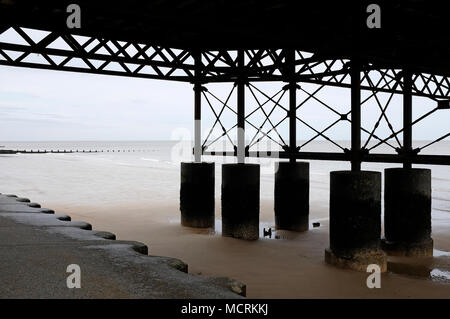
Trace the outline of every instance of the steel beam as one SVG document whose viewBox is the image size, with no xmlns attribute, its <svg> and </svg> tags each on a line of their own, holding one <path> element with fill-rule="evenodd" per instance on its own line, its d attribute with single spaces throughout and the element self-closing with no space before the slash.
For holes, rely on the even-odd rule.
<svg viewBox="0 0 450 319">
<path fill-rule="evenodd" d="M 218 51 L 204 50 L 193 52 L 131 41 L 126 43 L 112 39 L 93 37 L 83 43 L 77 42 L 75 37 L 68 33 L 54 32 L 37 42 L 17 26 L 13 28 L 25 39 L 26 44 L 0 42 L 0 65 L 46 69 L 98 74 L 188 82 L 194 84 L 194 117 L 195 121 L 194 136 L 194 147 L 195 161 L 201 161 L 201 107 L 202 83 L 217 82 L 235 82 L 237 91 L 237 111 L 238 142 L 234 155 L 238 157 L 238 162 L 243 164 L 246 156 L 251 155 L 245 144 L 245 124 L 255 127 L 245 116 L 245 86 L 251 82 L 266 81 L 283 81 L 288 83 L 289 97 L 289 105 L 286 109 L 289 120 L 289 145 L 283 142 L 286 153 L 281 152 L 280 157 L 288 159 L 293 162 L 299 159 L 326 159 L 351 161 L 353 171 L 361 170 L 361 162 L 374 161 L 378 162 L 401 163 L 407 168 L 413 164 L 438 164 L 449 165 L 448 157 L 441 155 L 430 156 L 422 155 L 415 155 L 412 145 L 412 125 L 432 114 L 434 110 L 412 122 L 412 96 L 428 97 L 434 100 L 447 100 L 450 96 L 450 77 L 421 73 L 418 68 L 401 70 L 407 67 L 388 64 L 376 64 L 352 59 L 348 64 L 349 56 L 324 56 L 314 55 L 305 59 L 299 50 L 297 59 L 293 49 L 282 51 L 274 48 L 268 49 L 229 50 L 223 49 Z M 351 111 L 352 115 L 351 138 L 351 153 L 298 153 L 296 142 L 296 82 L 303 82 L 334 87 L 350 88 L 351 92 Z M 391 136 L 395 136 L 403 131 L 403 144 L 398 155 L 380 154 L 365 154 L 361 147 L 361 120 L 361 90 L 401 94 L 403 98 L 403 128 Z M 60 37 L 69 45 L 69 49 L 54 49 L 50 44 Z M 361 83 L 362 76 L 370 78 L 377 77 L 381 79 L 368 86 Z M 425 147 L 447 138 L 448 133 Z M 38 60 L 28 59 L 38 54 L 44 59 Z M 86 66 L 78 67 L 81 60 Z M 244 56 L 248 56 L 248 62 L 244 61 Z M 232 57 L 237 51 L 237 58 Z M 17 54 L 10 54 L 11 50 Z"/>
<path fill-rule="evenodd" d="M 195 66 L 196 66 L 195 71 L 194 94 L 194 152 L 195 162 L 201 162 L 202 146 L 201 133 L 201 97 L 202 93 L 201 76 L 201 70 L 200 70 L 202 62 L 201 61 L 201 56 L 199 52 L 193 53 Z"/>
<path fill-rule="evenodd" d="M 98 38 L 92 37 L 83 44 L 78 43 L 72 34 L 53 32 L 39 42 L 34 43 L 24 30 L 16 26 L 15 31 L 22 34 L 27 43 L 23 44 L 0 42 L 0 64 L 2 65 L 108 75 L 189 82 L 194 80 L 194 63 L 190 62 L 193 58 L 189 51 L 149 44 L 138 43 L 134 41 L 123 43 L 114 39 Z M 295 74 L 295 82 L 306 82 L 346 88 L 352 87 L 348 80 L 348 57 L 334 55 L 324 56 L 314 55 L 310 57 L 301 57 L 294 59 L 294 64 L 300 68 Z M 275 49 L 263 49 L 253 50 L 243 50 L 250 59 L 246 67 L 248 81 L 284 81 L 285 75 L 279 74 L 284 65 L 280 51 Z M 234 82 L 238 76 L 239 70 L 236 59 L 232 58 L 232 54 L 237 50 L 226 50 L 212 51 L 204 49 L 201 54 L 205 57 L 204 76 L 206 82 Z M 445 99 L 450 97 L 450 77 L 424 73 L 414 68 L 412 96 L 421 96 L 437 99 Z M 379 71 L 385 79 L 375 87 L 361 85 L 359 89 L 364 90 L 403 94 L 395 75 L 401 68 L 391 64 L 377 64 L 365 64 L 363 71 Z M 69 45 L 68 49 L 58 49 L 50 47 L 51 42 L 60 37 Z M 33 54 L 41 55 L 45 60 L 32 62 L 25 60 Z M 87 67 L 76 67 L 69 64 L 79 59 L 85 63 Z M 6 55 L 7 50 L 22 54 L 17 58 Z M 101 62 L 102 66 L 95 66 L 91 61 Z M 114 69 L 106 69 L 112 65 Z M 119 68 L 115 69 L 118 64 Z"/>
<path fill-rule="evenodd" d="M 351 163 L 351 167 L 352 171 L 361 171 L 361 158 L 360 160 L 361 152 L 361 97 L 360 86 L 361 78 L 360 80 L 361 65 L 359 59 L 352 59 L 351 64 L 351 68 L 350 72 L 351 76 L 351 152 L 352 156 Z"/>
<path fill-rule="evenodd" d="M 297 139 L 296 128 L 297 121 L 296 116 L 297 103 L 296 102 L 297 97 L 296 93 L 295 68 L 295 50 L 286 50 L 286 55 L 285 59 L 286 67 L 286 72 L 287 78 L 289 82 L 289 147 L 292 154 L 290 157 L 290 162 L 296 162 L 295 153 L 297 148 L 296 139 Z"/>
<path fill-rule="evenodd" d="M 347 153 L 327 152 L 297 152 L 295 156 L 297 160 L 312 160 L 335 161 L 350 161 L 350 157 Z M 386 163 L 393 163 L 400 164 L 404 162 L 406 158 L 402 155 L 392 154 L 367 154 L 362 157 L 361 162 Z M 450 155 L 418 155 L 411 159 L 412 164 L 433 165 L 450 165 Z M 282 151 L 278 152 L 270 151 L 249 151 L 247 157 L 252 158 L 290 159 L 290 153 Z M 235 156 L 234 152 L 205 151 L 202 155 L 211 156 Z"/>
<path fill-rule="evenodd" d="M 403 76 L 404 81 L 403 86 L 403 129 L 404 127 L 403 136 L 403 151 L 407 157 L 403 163 L 403 168 L 411 168 L 411 163 L 410 159 L 412 150 L 412 75 L 410 71 L 404 69 Z"/>
<path fill-rule="evenodd" d="M 237 62 L 239 70 L 239 76 L 237 82 L 237 155 L 238 163 L 245 163 L 245 91 L 246 79 L 245 68 L 244 51 L 239 49 L 237 57 Z"/>
</svg>

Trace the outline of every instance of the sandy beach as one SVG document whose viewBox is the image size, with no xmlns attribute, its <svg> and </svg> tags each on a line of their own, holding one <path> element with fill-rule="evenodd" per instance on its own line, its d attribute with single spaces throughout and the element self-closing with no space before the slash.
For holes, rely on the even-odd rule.
<svg viewBox="0 0 450 319">
<path fill-rule="evenodd" d="M 68 214 L 75 220 L 91 223 L 94 229 L 110 231 L 116 234 L 118 239 L 139 241 L 148 245 L 150 255 L 177 257 L 189 265 L 189 272 L 206 276 L 226 276 L 247 283 L 247 296 L 251 298 L 450 298 L 450 218 L 448 199 L 450 182 L 445 174 L 445 168 L 434 167 L 433 193 L 433 237 L 436 249 L 434 258 L 416 259 L 389 258 L 391 272 L 382 275 L 381 289 L 368 289 L 366 285 L 367 274 L 333 267 L 324 263 L 324 251 L 328 244 L 328 171 L 345 167 L 340 163 L 330 163 L 312 164 L 310 214 L 310 222 L 319 221 L 321 226 L 304 233 L 277 232 L 278 239 L 261 238 L 257 241 L 249 242 L 220 236 L 220 165 L 216 164 L 216 232 L 181 227 L 178 203 L 179 181 L 179 167 L 159 155 L 158 151 L 164 152 L 159 145 L 154 153 L 139 155 L 139 163 L 123 155 L 86 155 L 64 154 L 3 156 L 0 177 L 4 182 L 1 191 L 27 197 L 59 213 Z M 273 177 L 264 174 L 261 178 L 261 228 L 274 226 L 272 190 Z M 383 168 L 373 165 L 369 168 Z"/>
<path fill-rule="evenodd" d="M 209 276 L 227 276 L 241 281 L 247 284 L 247 297 L 252 298 L 450 298 L 450 280 L 424 274 L 428 268 L 429 272 L 436 268 L 450 271 L 450 253 L 427 261 L 414 260 L 408 259 L 408 263 L 416 265 L 411 269 L 402 266 L 402 261 L 391 258 L 405 274 L 389 273 L 382 275 L 382 289 L 368 289 L 366 285 L 367 274 L 335 268 L 324 263 L 324 250 L 328 244 L 328 224 L 326 220 L 321 220 L 321 227 L 300 234 L 289 232 L 280 233 L 281 239 L 261 239 L 255 242 L 248 242 L 226 237 L 205 231 L 182 227 L 178 223 L 178 214 L 176 204 L 151 208 L 127 207 L 55 207 L 59 211 L 63 211 L 76 219 L 91 222 L 96 228 L 107 229 L 122 239 L 131 239 L 147 243 L 150 255 L 164 255 L 183 259 L 189 266 L 189 272 Z M 436 249 L 445 249 L 450 244 L 450 235 L 446 227 L 435 227 L 434 239 Z M 262 221 L 268 221 L 271 202 L 264 202 L 262 210 Z"/>
</svg>

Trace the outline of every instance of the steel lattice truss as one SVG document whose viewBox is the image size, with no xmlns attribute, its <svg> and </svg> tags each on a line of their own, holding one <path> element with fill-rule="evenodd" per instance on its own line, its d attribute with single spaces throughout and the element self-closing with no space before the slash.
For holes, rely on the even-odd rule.
<svg viewBox="0 0 450 319">
<path fill-rule="evenodd" d="M 169 80 L 191 82 L 195 81 L 194 72 L 199 67 L 201 74 L 202 82 L 235 82 L 238 72 L 236 50 L 201 51 L 201 67 L 194 66 L 194 53 L 188 50 L 169 48 L 156 45 L 93 37 L 78 36 L 67 33 L 49 32 L 38 41 L 34 41 L 29 35 L 33 30 L 17 27 L 12 27 L 0 33 L 14 32 L 20 37 L 23 43 L 0 41 L 0 64 L 4 65 L 101 74 Z M 348 59 L 318 56 L 297 50 L 295 61 L 296 68 L 295 77 L 296 82 L 308 82 L 332 86 L 349 87 Z M 260 49 L 262 50 L 245 50 L 246 60 L 246 75 L 249 81 L 285 81 L 284 68 L 284 50 Z M 450 98 L 450 78 L 436 75 L 418 73 L 414 75 L 414 95 L 428 97 L 436 100 Z M 361 89 L 402 94 L 401 69 L 379 68 L 368 63 L 364 68 L 365 77 L 376 72 L 380 78 L 376 83 L 370 84 L 363 78 Z M 34 56 L 40 59 L 30 59 Z"/>
<path fill-rule="evenodd" d="M 235 89 L 234 85 L 226 99 L 220 98 L 207 88 L 207 83 L 222 82 L 235 83 L 245 75 L 247 95 L 253 98 L 254 109 L 248 109 L 245 118 L 246 126 L 252 128 L 255 132 L 246 145 L 246 156 L 262 156 L 259 152 L 253 152 L 253 147 L 267 138 L 280 147 L 279 156 L 287 158 L 293 155 L 297 158 L 314 159 L 349 160 L 349 151 L 337 142 L 328 132 L 341 122 L 351 123 L 351 109 L 345 112 L 337 111 L 331 104 L 320 99 L 317 93 L 325 87 L 351 88 L 349 57 L 320 56 L 298 50 L 294 52 L 294 72 L 289 72 L 286 60 L 286 50 L 274 49 L 244 50 L 245 65 L 238 65 L 237 50 L 199 51 L 163 47 L 149 43 L 126 42 L 96 37 L 77 36 L 69 33 L 48 32 L 40 31 L 41 37 L 35 38 L 36 31 L 18 27 L 0 30 L 0 65 L 100 74 L 188 82 L 203 85 L 202 97 L 215 116 L 210 130 L 202 144 L 204 154 L 215 154 L 208 149 L 221 138 L 226 138 L 235 149 L 231 152 L 222 152 L 226 155 L 236 155 L 236 146 L 230 133 L 238 124 L 226 127 L 221 120 L 225 109 L 237 117 L 237 110 L 228 104 Z M 394 95 L 403 93 L 403 70 L 399 67 L 376 65 L 367 62 L 362 64 L 360 89 L 369 92 L 369 96 L 361 101 L 362 109 L 367 101 L 372 100 L 379 106 L 380 114 L 373 127 L 361 127 L 361 131 L 369 136 L 362 146 L 365 161 L 401 162 L 404 148 L 398 136 L 403 133 L 403 128 L 395 129 L 386 112 Z M 290 149 L 285 137 L 279 131 L 279 126 L 285 124 L 290 115 L 289 107 L 281 102 L 289 86 L 285 83 L 298 84 L 297 90 L 307 96 L 304 100 L 297 102 L 296 111 L 309 101 L 314 100 L 334 114 L 337 118 L 324 128 L 317 128 L 299 115 L 295 115 L 296 121 L 311 130 L 315 134 L 295 150 Z M 428 98 L 436 104 L 435 108 L 413 121 L 413 126 L 440 109 L 449 108 L 450 88 L 450 78 L 438 75 L 418 73 L 412 70 L 412 95 Z M 301 152 L 302 148 L 319 138 L 324 139 L 340 149 L 340 153 L 313 153 Z M 449 137 L 450 133 L 442 136 L 419 149 L 414 150 L 414 161 L 420 163 L 450 164 L 450 160 L 442 156 L 434 157 L 417 155 L 422 149 Z M 282 84 L 278 92 L 269 95 L 257 87 L 257 82 L 276 81 Z M 368 154 L 382 144 L 395 150 L 399 154 Z M 387 123 L 391 135 L 383 137 L 377 135 L 377 129 L 382 122 Z M 309 91 L 301 87 L 302 83 L 317 84 L 317 90 Z M 254 112 L 259 112 L 263 119 L 262 123 L 256 123 L 251 119 Z M 273 120 L 273 110 L 285 112 L 281 119 Z M 390 94 L 388 100 L 383 102 L 378 99 L 378 94 Z M 218 137 L 210 135 L 216 127 L 222 131 Z M 14 34 L 14 41 L 8 41 L 8 34 Z M 220 104 L 220 108 L 213 108 L 213 102 Z"/>
</svg>

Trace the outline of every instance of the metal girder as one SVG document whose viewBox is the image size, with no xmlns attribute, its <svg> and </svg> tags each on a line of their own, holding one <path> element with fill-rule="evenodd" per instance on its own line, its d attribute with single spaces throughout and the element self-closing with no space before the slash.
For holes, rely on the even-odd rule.
<svg viewBox="0 0 450 319">
<path fill-rule="evenodd" d="M 189 82 L 194 83 L 196 68 L 191 50 L 171 48 L 132 41 L 127 42 L 97 37 L 83 37 L 61 32 L 48 32 L 47 36 L 35 42 L 28 34 L 34 30 L 17 27 L 0 29 L 0 34 L 12 29 L 22 42 L 0 40 L 0 65 L 67 71 L 76 72 Z M 350 88 L 349 57 L 326 56 L 295 50 L 294 64 L 295 74 L 286 74 L 286 50 L 278 49 L 249 49 L 244 51 L 247 80 L 251 82 L 268 81 L 290 81 L 321 84 L 339 87 Z M 239 69 L 237 63 L 237 50 L 200 50 L 202 64 L 199 72 L 204 83 L 223 82 L 235 82 L 239 76 Z M 366 63 L 362 65 L 363 76 L 360 90 L 366 90 L 402 94 L 403 80 L 401 74 L 402 65 L 398 67 Z M 450 78 L 438 75 L 415 72 L 412 68 L 412 95 L 427 97 L 437 100 L 450 98 Z M 371 84 L 366 80 L 370 78 L 381 79 Z M 58 40 L 64 47 L 54 45 Z"/>
<path fill-rule="evenodd" d="M 354 169 L 359 170 L 361 162 L 388 162 L 395 163 L 448 164 L 450 157 L 430 156 L 417 154 L 422 150 L 449 137 L 450 133 L 444 135 L 419 148 L 412 149 L 411 136 L 412 128 L 439 110 L 447 109 L 447 103 L 436 103 L 436 107 L 412 121 L 411 114 L 407 114 L 406 125 L 399 129 L 395 129 L 387 112 L 392 103 L 395 92 L 383 92 L 387 99 L 382 99 L 377 95 L 381 94 L 377 89 L 382 82 L 389 84 L 389 81 L 382 77 L 376 82 L 368 77 L 367 73 L 356 67 L 353 83 L 355 87 L 352 91 L 352 107 L 347 111 L 339 110 L 333 105 L 333 101 L 327 102 L 318 93 L 327 86 L 323 84 L 312 90 L 303 88 L 299 85 L 296 89 L 303 93 L 303 98 L 293 107 L 294 98 L 290 97 L 288 101 L 280 102 L 284 94 L 291 92 L 292 85 L 295 81 L 283 86 L 280 90 L 273 94 L 266 93 L 252 83 L 247 84 L 247 89 L 255 99 L 248 103 L 250 107 L 245 117 L 245 123 L 256 130 L 256 134 L 246 146 L 246 156 L 254 157 L 285 158 L 292 161 L 298 159 L 313 159 L 349 161 L 354 164 Z M 292 125 L 292 110 L 300 108 L 309 101 L 314 101 L 330 112 L 337 118 L 324 128 L 319 128 L 300 115 L 296 115 L 294 119 L 316 134 L 300 145 L 296 147 L 296 125 Z M 237 155 L 236 151 L 230 152 L 220 150 L 214 151 L 210 147 L 226 135 L 232 146 L 234 142 L 229 134 L 237 125 L 227 128 L 222 124 L 222 115 L 224 110 L 228 109 L 237 114 L 228 104 L 229 99 L 233 92 L 234 86 L 227 99 L 223 100 L 216 97 L 213 93 L 208 91 L 205 95 L 210 95 L 220 104 L 219 111 L 215 111 L 210 103 L 216 119 L 210 134 L 218 122 L 221 126 L 223 133 L 211 142 L 208 135 L 204 143 L 203 154 L 223 156 Z M 349 150 L 340 145 L 329 131 L 338 124 L 344 122 L 352 124 L 352 149 Z M 300 150 L 318 138 L 322 138 L 341 149 L 342 153 L 306 152 Z M 410 111 L 412 106 L 409 100 L 411 96 L 412 87 L 410 83 L 411 75 L 407 76 L 408 72 L 397 72 L 397 84 L 406 100 L 405 108 Z M 375 120 L 372 128 L 360 124 L 360 114 L 365 111 L 365 105 L 368 101 L 372 101 L 372 105 L 379 109 L 379 117 Z M 289 145 L 278 130 L 280 125 L 290 120 Z M 254 146 L 264 140 L 274 144 L 280 151 L 268 151 Z M 359 85 L 365 81 L 373 92 L 361 99 Z M 382 145 L 389 147 L 398 154 L 377 154 L 371 153 Z M 381 122 L 386 122 L 389 136 L 383 137 L 376 133 Z M 283 114 L 277 121 L 273 116 L 273 110 L 277 110 Z M 250 117 L 258 111 L 263 121 Z M 406 140 L 400 141 L 399 136 L 404 133 L 407 129 Z M 367 133 L 368 137 L 365 141 L 361 140 L 361 132 Z M 252 108 L 252 103 L 256 104 L 256 108 Z"/>
<path fill-rule="evenodd" d="M 303 160 L 313 160 L 336 161 L 350 161 L 351 157 L 350 154 L 333 152 L 296 152 L 296 159 Z M 393 154 L 368 154 L 362 157 L 363 162 L 382 163 L 402 163 L 406 160 L 404 156 Z M 444 165 L 450 165 L 450 155 L 417 155 L 412 160 L 413 164 Z M 270 151 L 261 151 L 255 152 L 251 151 L 246 153 L 246 156 L 250 158 L 274 158 L 288 159 L 293 155 L 288 152 L 282 151 L 278 152 Z M 209 151 L 204 153 L 204 155 L 211 156 L 235 156 L 235 152 L 215 152 Z"/>
<path fill-rule="evenodd" d="M 233 50 L 177 49 L 133 41 L 124 42 L 106 38 L 78 36 L 65 32 L 48 32 L 37 40 L 32 34 L 32 30 L 17 27 L 0 29 L 0 65 L 143 78 L 188 82 L 196 85 L 196 120 L 200 120 L 201 97 L 218 99 L 213 93 L 205 90 L 204 84 L 217 82 L 240 83 L 239 89 L 241 98 L 240 111 L 235 111 L 227 105 L 228 99 L 221 102 L 221 112 L 216 112 L 208 99 L 206 105 L 213 109 L 216 124 L 220 125 L 223 131 L 221 136 L 226 136 L 233 143 L 228 133 L 237 126 L 255 129 L 256 134 L 245 148 L 245 156 L 259 155 L 250 148 L 264 139 L 269 139 L 284 150 L 278 155 L 282 158 L 299 159 L 323 159 L 353 161 L 355 169 L 359 167 L 358 162 L 375 161 L 399 163 L 450 164 L 447 156 L 417 155 L 419 151 L 450 136 L 446 134 L 419 149 L 413 150 L 410 145 L 411 130 L 413 126 L 439 109 L 445 109 L 450 97 L 450 78 L 441 75 L 421 73 L 409 67 L 406 78 L 403 66 L 383 65 L 359 60 L 359 80 L 352 81 L 352 67 L 348 56 L 319 55 L 292 49 L 249 49 Z M 329 136 L 329 130 L 342 121 L 352 123 L 348 116 L 359 118 L 354 112 L 365 103 L 355 96 L 363 90 L 370 92 L 382 113 L 371 131 L 353 122 L 353 152 L 346 150 Z M 406 110 L 410 112 L 410 99 L 415 96 L 426 97 L 437 102 L 437 107 L 414 121 L 406 114 L 404 128 L 395 131 L 385 113 L 394 94 L 405 95 Z M 317 91 L 309 93 L 297 83 L 314 83 L 321 87 L 354 88 L 354 107 L 347 112 L 341 113 L 316 96 Z M 340 117 L 325 128 L 317 128 L 295 114 L 301 104 L 311 98 Z M 320 136 L 341 149 L 343 153 L 307 153 L 298 151 Z M 288 89 L 281 89 L 274 95 L 265 94 L 252 83 L 271 81 L 288 83 Z M 297 147 L 295 125 L 299 122 L 314 132 L 314 137 Z M 227 130 L 221 121 L 221 114 L 227 108 L 238 115 L 239 122 Z M 256 109 L 246 114 L 242 98 L 246 89 L 257 104 Z M 386 121 L 391 132 L 387 138 L 376 136 L 376 130 L 381 120 Z M 277 128 L 286 121 L 291 125 L 289 146 Z M 392 147 L 399 154 L 368 154 L 382 144 Z M 264 122 L 257 126 L 248 116 L 259 109 L 263 114 Z M 209 153 L 205 150 L 218 139 L 209 142 L 210 133 L 201 145 L 203 155 Z M 307 94 L 306 100 L 297 105 L 295 89 Z M 286 113 L 279 121 L 272 120 L 272 112 L 276 109 Z M 368 133 L 369 137 L 364 146 L 358 146 L 361 132 Z M 287 90 L 291 99 L 288 107 L 279 102 Z M 386 103 L 381 103 L 376 96 L 381 93 L 392 94 Z M 15 33 L 15 38 L 1 38 L 8 30 Z M 398 135 L 405 134 L 407 143 L 401 146 Z M 197 161 L 199 157 L 200 141 L 196 141 Z M 389 139 L 395 139 L 399 147 L 391 145 Z M 267 103 L 272 104 L 269 112 L 263 108 Z M 367 146 L 372 139 L 377 141 L 374 146 Z M 262 99 L 256 98 L 256 93 L 263 95 Z M 265 124 L 270 124 L 269 129 L 264 130 Z M 242 147 L 239 152 L 242 157 Z"/>
</svg>

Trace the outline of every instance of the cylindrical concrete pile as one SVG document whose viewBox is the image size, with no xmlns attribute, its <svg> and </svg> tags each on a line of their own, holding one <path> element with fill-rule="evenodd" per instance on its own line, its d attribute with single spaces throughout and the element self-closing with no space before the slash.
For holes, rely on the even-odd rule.
<svg viewBox="0 0 450 319">
<path fill-rule="evenodd" d="M 214 227 L 215 219 L 215 168 L 214 163 L 191 163 L 181 163 L 181 176 L 180 199 L 181 223 L 184 226 L 202 228 Z"/>
<path fill-rule="evenodd" d="M 384 218 L 385 224 L 385 240 L 383 240 L 383 248 L 388 254 L 404 256 L 433 256 L 433 241 L 431 237 L 431 170 L 427 169 L 407 168 L 390 168 L 385 170 L 385 214 Z"/>
<path fill-rule="evenodd" d="M 248 240 L 255 240 L 259 238 L 259 224 L 260 202 L 260 166 L 257 164 L 222 164 L 222 193 L 221 197 L 222 203 L 222 235 L 232 237 Z"/>
<path fill-rule="evenodd" d="M 274 206 L 275 214 L 275 229 L 297 231 L 305 231 L 309 229 L 309 163 L 305 162 L 277 162 L 275 168 Z"/>
<path fill-rule="evenodd" d="M 387 271 L 386 256 L 380 248 L 381 220 L 381 173 L 368 171 L 336 171 L 330 173 L 330 246 L 325 253 L 325 262 L 341 267 L 362 271 L 366 271 L 369 264 L 377 264 L 381 271 Z"/>
</svg>

